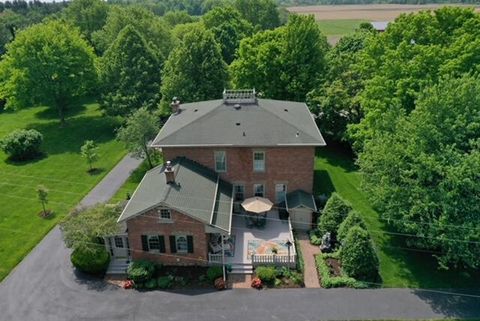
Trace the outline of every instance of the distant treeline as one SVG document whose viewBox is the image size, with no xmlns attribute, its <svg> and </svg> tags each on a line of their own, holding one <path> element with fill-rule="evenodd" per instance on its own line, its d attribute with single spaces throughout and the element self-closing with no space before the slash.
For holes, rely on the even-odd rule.
<svg viewBox="0 0 480 321">
<path fill-rule="evenodd" d="M 67 6 L 68 2 L 64 1 L 52 2 L 44 2 L 36 0 L 30 1 L 15 0 L 11 1 L 0 2 L 0 13 L 6 10 L 10 10 L 16 13 L 25 15 L 30 11 L 34 11 L 44 15 L 55 13 L 61 10 Z"/>
<path fill-rule="evenodd" d="M 443 4 L 479 4 L 480 0 L 277 0 L 278 4 L 284 6 L 290 6 L 313 5 L 335 5 L 358 4 L 436 4 L 434 3 Z"/>
</svg>

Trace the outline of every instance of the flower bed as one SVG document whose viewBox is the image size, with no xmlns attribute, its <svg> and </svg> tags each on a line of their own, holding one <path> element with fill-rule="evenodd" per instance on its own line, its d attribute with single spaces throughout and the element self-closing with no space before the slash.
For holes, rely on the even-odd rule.
<svg viewBox="0 0 480 321">
<path fill-rule="evenodd" d="M 341 268 L 340 262 L 338 256 L 338 252 L 334 252 L 336 253 L 320 254 L 315 257 L 316 263 L 317 268 L 321 285 L 325 288 L 347 287 L 356 288 L 364 288 L 368 287 L 366 283 L 359 281 L 344 274 Z"/>
</svg>

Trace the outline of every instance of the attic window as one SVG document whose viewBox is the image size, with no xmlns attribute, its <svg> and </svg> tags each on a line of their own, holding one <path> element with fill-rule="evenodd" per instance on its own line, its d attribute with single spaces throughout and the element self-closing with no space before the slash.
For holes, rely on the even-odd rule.
<svg viewBox="0 0 480 321">
<path fill-rule="evenodd" d="M 284 109 L 285 112 L 288 112 L 288 109 Z"/>
</svg>

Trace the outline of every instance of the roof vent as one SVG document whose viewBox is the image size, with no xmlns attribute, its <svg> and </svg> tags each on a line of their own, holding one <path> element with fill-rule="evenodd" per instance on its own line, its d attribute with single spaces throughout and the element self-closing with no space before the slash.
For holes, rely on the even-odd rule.
<svg viewBox="0 0 480 321">
<path fill-rule="evenodd" d="M 240 126 L 240 122 L 238 122 L 237 121 L 236 126 Z"/>
<path fill-rule="evenodd" d="M 235 103 L 234 108 L 237 110 L 241 109 L 241 105 L 240 104 L 236 104 Z"/>
<path fill-rule="evenodd" d="M 194 112 L 197 112 L 198 110 L 199 109 L 194 109 Z"/>
<path fill-rule="evenodd" d="M 165 173 L 166 181 L 167 184 L 174 184 L 175 182 L 175 175 L 174 170 L 171 164 L 171 161 L 167 161 L 166 164 L 164 172 Z"/>
<path fill-rule="evenodd" d="M 288 112 L 288 109 L 284 109 L 285 112 Z"/>
<path fill-rule="evenodd" d="M 256 93 L 255 89 L 230 90 L 225 89 L 223 92 L 223 100 L 225 104 L 240 104 L 244 103 L 249 104 L 254 104 L 257 102 Z"/>
</svg>

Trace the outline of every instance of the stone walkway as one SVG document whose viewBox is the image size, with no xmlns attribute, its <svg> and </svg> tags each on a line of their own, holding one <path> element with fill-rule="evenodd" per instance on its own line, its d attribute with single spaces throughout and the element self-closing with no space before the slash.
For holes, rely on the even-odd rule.
<svg viewBox="0 0 480 321">
<path fill-rule="evenodd" d="M 297 236 L 298 242 L 300 245 L 301 250 L 304 260 L 304 282 L 306 288 L 320 288 L 320 284 L 316 268 L 314 255 L 320 254 L 320 250 L 318 246 L 314 246 L 310 244 L 309 238 L 307 233 L 299 233 Z"/>
<path fill-rule="evenodd" d="M 230 274 L 228 277 L 228 288 L 231 289 L 240 289 L 251 288 L 251 285 L 252 275 L 248 274 Z"/>
</svg>

